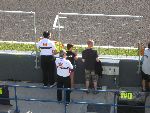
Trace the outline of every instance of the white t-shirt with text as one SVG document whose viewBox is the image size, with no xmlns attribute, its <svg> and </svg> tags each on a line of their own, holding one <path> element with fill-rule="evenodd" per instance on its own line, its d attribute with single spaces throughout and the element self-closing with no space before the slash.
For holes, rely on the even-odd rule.
<svg viewBox="0 0 150 113">
<path fill-rule="evenodd" d="M 53 42 L 46 38 L 44 38 L 40 40 L 37 45 L 38 46 L 36 47 L 41 49 L 40 55 L 53 55 L 53 51 L 56 50 L 55 44 Z"/>
<path fill-rule="evenodd" d="M 65 59 L 66 58 L 56 58 L 56 61 L 55 61 L 57 69 L 57 75 L 64 77 L 68 77 L 70 74 L 70 69 L 73 69 L 73 66 L 70 61 Z"/>
</svg>

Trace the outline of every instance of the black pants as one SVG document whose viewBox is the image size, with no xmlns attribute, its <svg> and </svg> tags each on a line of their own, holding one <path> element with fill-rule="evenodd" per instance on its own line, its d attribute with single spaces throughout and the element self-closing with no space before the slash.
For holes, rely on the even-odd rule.
<svg viewBox="0 0 150 113">
<path fill-rule="evenodd" d="M 62 87 L 66 88 L 70 88 L 71 86 L 71 84 L 70 77 L 62 77 L 58 75 L 57 78 L 57 88 L 64 88 Z M 57 92 L 57 100 L 60 101 L 62 100 L 62 90 L 58 89 Z M 70 92 L 72 91 L 67 90 L 66 92 L 66 96 L 65 99 L 66 97 L 66 102 L 70 102 Z"/>
<path fill-rule="evenodd" d="M 55 80 L 54 74 L 56 69 L 54 68 L 56 68 L 55 63 L 54 57 L 52 56 L 47 56 L 41 55 L 41 66 L 43 74 L 43 82 L 45 86 L 47 86 L 49 82 L 50 85 L 54 84 Z"/>
</svg>

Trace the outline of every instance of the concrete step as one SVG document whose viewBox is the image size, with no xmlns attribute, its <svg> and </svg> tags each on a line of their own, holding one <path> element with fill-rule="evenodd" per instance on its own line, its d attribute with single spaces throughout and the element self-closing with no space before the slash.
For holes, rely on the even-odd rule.
<svg viewBox="0 0 150 113">
<path fill-rule="evenodd" d="M 96 112 L 85 112 L 88 113 L 98 113 Z"/>
<path fill-rule="evenodd" d="M 150 106 L 150 92 L 146 99 L 145 106 Z M 150 113 L 150 108 L 145 108 L 145 113 Z"/>
<path fill-rule="evenodd" d="M 7 105 L 0 105 L 0 113 L 14 113 L 13 106 Z"/>
</svg>

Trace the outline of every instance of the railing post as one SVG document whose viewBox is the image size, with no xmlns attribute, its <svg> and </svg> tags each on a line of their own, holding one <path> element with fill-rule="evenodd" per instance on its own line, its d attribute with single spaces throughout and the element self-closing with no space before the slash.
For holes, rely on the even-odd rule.
<svg viewBox="0 0 150 113">
<path fill-rule="evenodd" d="M 116 98 L 117 92 L 115 92 L 114 95 L 114 113 L 116 113 Z"/>
<path fill-rule="evenodd" d="M 20 110 L 18 108 L 18 104 L 17 95 L 17 91 L 16 86 L 14 86 L 15 96 L 15 100 L 16 108 L 14 112 L 15 113 L 20 113 Z"/>
<path fill-rule="evenodd" d="M 65 113 L 67 113 L 67 109 L 66 102 L 66 93 L 67 89 L 65 88 L 63 88 L 64 92 L 64 103 L 65 109 Z"/>
</svg>

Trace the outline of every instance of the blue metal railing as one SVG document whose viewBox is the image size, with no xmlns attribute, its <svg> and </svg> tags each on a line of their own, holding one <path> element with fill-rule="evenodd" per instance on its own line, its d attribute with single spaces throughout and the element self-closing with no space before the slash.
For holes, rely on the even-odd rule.
<svg viewBox="0 0 150 113">
<path fill-rule="evenodd" d="M 19 98 L 17 95 L 17 87 L 26 88 L 33 88 L 48 89 L 53 89 L 49 87 L 30 86 L 26 86 L 16 85 L 6 85 L 9 87 L 13 87 L 14 89 L 14 97 L 12 98 L 0 98 L 1 99 L 14 100 L 15 102 L 15 113 L 20 113 L 20 111 L 18 105 L 18 101 L 32 101 L 47 102 L 58 102 L 57 100 L 47 99 L 43 99 L 27 98 Z M 106 92 L 104 93 L 109 92 L 114 93 L 113 102 L 113 104 L 106 103 L 102 103 L 89 101 L 71 101 L 70 104 L 95 104 L 99 105 L 112 106 L 114 109 L 114 113 L 116 113 L 116 107 L 121 106 L 130 106 L 132 107 L 132 105 L 118 105 L 116 99 L 117 101 L 117 95 L 118 95 L 120 91 L 118 90 L 97 90 L 97 92 Z M 66 102 L 66 92 L 67 90 L 74 91 L 79 91 L 83 92 L 88 90 L 86 89 L 78 89 L 62 88 L 52 88 L 55 89 L 60 89 L 64 91 L 64 101 L 60 101 L 63 103 L 64 103 L 64 113 L 68 112 L 67 111 Z M 150 108 L 150 104 L 149 106 L 133 106 L 134 107 L 139 107 Z M 0 85 L 0 86 L 4 86 L 5 85 Z"/>
</svg>

